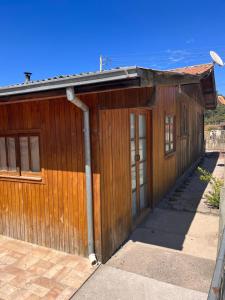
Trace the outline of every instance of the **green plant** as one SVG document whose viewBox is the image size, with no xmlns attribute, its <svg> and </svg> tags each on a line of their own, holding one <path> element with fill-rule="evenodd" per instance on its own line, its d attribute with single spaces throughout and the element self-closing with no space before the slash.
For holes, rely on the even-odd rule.
<svg viewBox="0 0 225 300">
<path fill-rule="evenodd" d="M 197 168 L 199 169 L 197 169 L 200 174 L 200 180 L 204 182 L 208 182 L 211 186 L 211 191 L 208 192 L 205 196 L 209 205 L 216 208 L 219 208 L 220 198 L 220 192 L 221 188 L 223 185 L 223 181 L 220 179 L 213 176 L 212 173 L 211 173 L 204 169 L 200 167 Z"/>
<path fill-rule="evenodd" d="M 205 124 L 219 124 L 220 122 L 224 122 L 225 114 L 225 105 L 221 104 L 218 104 L 215 110 L 207 110 L 205 113 Z"/>
<path fill-rule="evenodd" d="M 207 131 L 211 132 L 209 131 L 217 129 L 219 128 L 217 127 L 214 125 L 215 126 L 210 125 L 209 126 L 207 129 Z"/>
</svg>

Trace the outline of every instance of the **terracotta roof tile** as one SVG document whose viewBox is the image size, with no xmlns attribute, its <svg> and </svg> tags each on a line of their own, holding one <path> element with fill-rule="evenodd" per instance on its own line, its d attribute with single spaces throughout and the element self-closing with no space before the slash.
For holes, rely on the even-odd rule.
<svg viewBox="0 0 225 300">
<path fill-rule="evenodd" d="M 218 96 L 218 102 L 221 104 L 225 105 L 225 97 L 221 96 Z"/>
<path fill-rule="evenodd" d="M 196 75 L 202 74 L 208 71 L 213 68 L 213 64 L 211 63 L 207 64 L 205 64 L 190 66 L 189 66 L 181 68 L 177 68 L 170 71 L 172 71 L 180 73 L 182 73 Z"/>
</svg>

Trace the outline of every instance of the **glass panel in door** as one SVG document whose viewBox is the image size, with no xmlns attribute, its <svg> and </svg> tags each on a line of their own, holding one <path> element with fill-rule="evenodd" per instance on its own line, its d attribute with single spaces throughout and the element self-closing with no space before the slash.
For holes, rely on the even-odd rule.
<svg viewBox="0 0 225 300">
<path fill-rule="evenodd" d="M 131 174 L 132 196 L 132 216 L 134 220 L 142 210 L 148 206 L 147 195 L 148 197 L 147 188 L 148 188 L 147 181 L 147 136 L 146 131 L 147 119 L 147 114 L 143 113 L 135 112 L 130 114 L 130 134 L 131 168 Z"/>
<path fill-rule="evenodd" d="M 139 175 L 140 195 L 140 210 L 141 210 L 147 207 L 147 147 L 146 126 L 146 115 L 144 114 L 139 114 L 138 118 L 139 130 L 139 142 L 138 140 L 139 148 L 139 159 L 140 157 L 139 164 Z"/>
<path fill-rule="evenodd" d="M 132 113 L 130 115 L 130 140 L 131 158 L 131 176 L 132 194 L 132 216 L 135 220 L 135 218 L 137 214 L 137 199 L 136 194 L 137 196 L 136 183 L 136 159 L 136 138 L 135 140 L 136 134 L 136 126 L 135 115 L 136 114 Z"/>
</svg>

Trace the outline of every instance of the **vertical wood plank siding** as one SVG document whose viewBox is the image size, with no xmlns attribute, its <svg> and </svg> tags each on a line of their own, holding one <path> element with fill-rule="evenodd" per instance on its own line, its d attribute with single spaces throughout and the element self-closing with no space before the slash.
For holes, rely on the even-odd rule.
<svg viewBox="0 0 225 300">
<path fill-rule="evenodd" d="M 189 97 L 183 95 L 178 93 L 178 88 L 174 87 L 161 87 L 157 88 L 157 104 L 153 109 L 153 199 L 154 203 L 160 200 L 173 185 L 178 177 L 201 155 L 203 148 L 203 144 L 199 148 L 198 138 L 199 128 L 199 124 L 197 119 L 198 113 L 202 114 L 204 110 L 201 101 L 201 96 L 199 93 L 199 87 L 196 85 L 190 86 L 185 91 Z M 165 156 L 164 149 L 164 122 L 165 114 L 171 114 L 176 116 L 176 151 L 171 155 Z M 188 109 L 188 134 L 185 136 L 181 136 L 181 124 L 182 120 L 181 111 L 181 103 L 185 103 Z"/>
<path fill-rule="evenodd" d="M 131 185 L 130 170 L 129 127 L 129 112 L 127 109 L 121 110 L 114 109 L 116 110 L 106 110 L 100 112 L 100 127 L 101 133 L 100 140 L 101 162 L 101 181 L 102 225 L 102 233 L 103 237 L 102 242 L 102 249 L 104 256 L 108 258 L 128 236 L 131 226 Z"/>
<path fill-rule="evenodd" d="M 41 129 L 41 159 L 44 183 L 36 183 L 5 180 L 0 180 L 0 214 L 1 219 L 0 226 L 0 233 L 15 238 L 64 251 L 83 255 L 87 255 L 87 230 L 83 139 L 83 127 L 82 112 L 64 98 L 55 100 L 47 100 L 5 105 L 0 105 L 0 131 L 3 133 L 11 131 L 37 129 Z M 119 246 L 126 236 L 130 228 L 130 218 L 127 212 L 127 206 L 130 202 L 130 168 L 126 165 L 123 169 L 123 175 L 128 185 L 123 185 L 117 179 L 123 177 L 119 174 L 113 179 L 114 183 L 112 194 L 117 200 L 112 205 L 115 215 L 109 217 L 109 226 L 107 222 L 107 205 L 106 198 L 99 196 L 104 195 L 104 182 L 101 178 L 105 166 L 102 167 L 104 153 L 100 149 L 100 138 L 105 133 L 99 130 L 99 109 L 131 106 L 132 107 L 144 106 L 149 100 L 152 93 L 151 89 L 133 89 L 114 92 L 81 96 L 81 100 L 87 103 L 91 110 L 91 134 L 94 208 L 94 228 L 96 253 L 100 260 L 104 256 L 109 257 L 116 245 Z M 114 119 L 112 131 L 118 130 L 112 141 L 118 145 L 122 145 L 121 149 L 112 153 L 113 170 L 117 169 L 116 164 L 129 163 L 129 138 L 124 137 L 123 132 L 128 136 L 129 119 L 123 119 L 125 110 L 118 111 L 119 117 L 117 125 L 116 115 L 112 114 Z M 110 247 L 107 246 L 108 229 L 115 227 L 113 239 Z M 123 201 L 122 189 L 126 189 L 126 200 L 120 211 L 120 206 Z M 121 226 L 116 219 L 116 213 L 125 227 Z M 108 113 L 109 120 L 111 123 L 111 115 Z M 106 249 L 102 250 L 103 242 Z"/>
<path fill-rule="evenodd" d="M 0 106 L 0 132 L 4 133 L 13 130 L 19 130 L 40 129 L 41 163 L 43 170 L 43 183 L 35 183 L 4 180 L 0 180 L 0 233 L 15 238 L 76 254 L 87 255 L 87 233 L 84 158 L 83 133 L 83 121 L 82 112 L 64 98 L 55 100 L 47 100 L 5 105 Z M 98 257 L 101 261 L 106 261 L 128 236 L 132 228 L 131 207 L 130 141 L 129 108 L 145 108 L 151 99 L 152 93 L 152 88 L 122 90 L 105 93 L 81 95 L 80 98 L 91 108 L 91 136 L 93 181 L 95 246 Z M 195 86 L 186 88 L 189 97 L 179 96 L 177 87 L 161 87 L 156 90 L 156 103 L 152 110 L 152 124 L 148 133 L 152 146 L 149 155 L 152 159 L 152 174 L 151 185 L 152 203 L 156 203 L 172 186 L 177 178 L 200 154 L 202 150 L 198 140 L 198 113 L 203 113 L 203 108 L 199 88 Z M 176 118 L 176 152 L 166 157 L 164 153 L 164 121 L 165 113 L 175 114 Z M 189 134 L 185 137 L 181 137 L 180 130 L 181 117 L 180 112 L 180 105 L 183 100 L 187 104 L 189 115 Z"/>
<path fill-rule="evenodd" d="M 36 183 L 5 180 L 0 180 L 0 212 L 1 216 L 0 229 L 0 233 L 15 238 L 68 252 L 81 254 L 85 255 L 87 246 L 86 209 L 84 165 L 83 148 L 82 113 L 81 111 L 65 100 L 57 100 L 53 101 L 44 101 L 0 106 L 0 130 L 2 133 L 14 130 L 21 130 L 40 129 L 41 159 L 41 165 L 43 169 L 43 183 Z"/>
<path fill-rule="evenodd" d="M 92 140 L 92 153 L 93 157 L 92 164 L 94 175 L 94 193 L 95 235 L 96 251 L 101 261 L 105 262 L 127 237 L 131 231 L 132 225 L 131 199 L 130 148 L 130 110 L 126 107 L 143 107 L 150 101 L 153 89 L 149 88 L 135 89 L 122 90 L 92 95 L 81 96 L 82 100 L 87 103 L 92 110 Z"/>
</svg>

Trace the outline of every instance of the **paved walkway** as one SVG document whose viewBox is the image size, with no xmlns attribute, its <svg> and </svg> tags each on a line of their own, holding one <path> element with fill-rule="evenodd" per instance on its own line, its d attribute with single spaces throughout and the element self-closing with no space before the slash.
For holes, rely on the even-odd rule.
<svg viewBox="0 0 225 300">
<path fill-rule="evenodd" d="M 210 185 L 199 180 L 199 172 L 194 171 L 181 185 L 172 195 L 167 196 L 162 200 L 158 207 L 165 208 L 170 208 L 176 210 L 180 210 L 184 211 L 205 213 L 218 215 L 218 209 L 214 209 L 207 205 L 205 196 L 210 189 Z M 219 178 L 223 179 L 224 175 L 224 154 L 216 152 L 207 152 L 204 158 L 200 163 L 200 167 L 209 171 L 215 176 Z"/>
<path fill-rule="evenodd" d="M 168 198 L 166 197 L 154 211 L 150 213 L 141 225 L 134 231 L 129 240 L 106 264 L 101 266 L 72 298 L 76 300 L 83 299 L 91 299 L 124 300 L 128 299 L 137 300 L 141 299 L 146 300 L 201 300 L 206 299 L 214 269 L 217 249 L 218 217 L 218 210 L 214 210 L 207 205 L 204 195 L 208 187 L 198 179 L 198 175 L 194 171 L 189 178 Z M 223 157 L 218 158 L 216 153 L 206 155 L 201 165 L 211 171 L 217 176 L 223 177 L 224 171 L 224 162 Z"/>
<path fill-rule="evenodd" d="M 132 272 L 128 272 L 117 268 L 106 265 L 102 265 L 92 277 L 75 295 L 72 299 L 79 300 L 205 300 L 206 298 L 204 293 L 182 288 L 146 277 Z"/>
<path fill-rule="evenodd" d="M 61 252 L 16 240 L 11 239 L 6 237 L 0 236 L 0 299 L 9 300 L 29 300 L 44 299 L 48 300 L 55 299 L 60 300 L 69 299 L 93 272 L 94 268 L 90 266 L 88 259 L 79 256 L 71 255 Z"/>
</svg>

